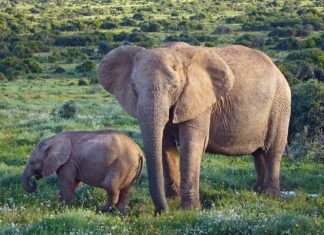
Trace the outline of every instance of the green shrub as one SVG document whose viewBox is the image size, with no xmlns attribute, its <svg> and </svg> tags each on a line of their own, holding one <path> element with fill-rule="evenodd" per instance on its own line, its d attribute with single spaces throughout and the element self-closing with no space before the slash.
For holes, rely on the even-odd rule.
<svg viewBox="0 0 324 235">
<path fill-rule="evenodd" d="M 289 60 L 303 60 L 308 62 L 319 63 L 323 68 L 324 66 L 324 53 L 321 49 L 317 48 L 313 48 L 311 49 L 307 49 L 299 51 L 293 52 L 292 52 L 288 55 L 286 59 Z"/>
<path fill-rule="evenodd" d="M 305 126 L 303 131 L 295 135 L 294 139 L 290 142 L 289 147 L 289 156 L 294 158 L 295 160 L 308 159 L 317 161 L 322 162 L 324 162 L 324 156 L 321 144 L 321 137 L 318 135 L 312 138 L 312 139 L 308 138 L 309 135 L 307 126 Z"/>
<path fill-rule="evenodd" d="M 41 73 L 42 71 L 42 69 L 38 63 L 36 62 L 34 58 L 27 58 L 22 61 L 22 63 L 23 63 L 25 67 L 25 71 L 27 72 L 36 73 Z"/>
<path fill-rule="evenodd" d="M 296 85 L 292 87 L 292 110 L 290 123 L 289 130 L 289 139 L 290 141 L 294 139 L 297 133 L 303 133 L 306 126 L 307 130 L 307 138 L 314 139 L 323 132 L 322 128 L 323 106 L 322 104 L 323 100 L 324 88 L 324 84 L 316 80 L 311 79 L 303 83 Z"/>
<path fill-rule="evenodd" d="M 92 61 L 88 60 L 84 62 L 83 63 L 78 65 L 77 67 L 76 65 L 75 71 L 79 73 L 89 72 L 94 71 L 96 64 Z"/>
<path fill-rule="evenodd" d="M 37 77 L 34 75 L 31 74 L 27 76 L 26 79 L 29 80 L 35 80 Z"/>
<path fill-rule="evenodd" d="M 90 74 L 89 81 L 89 83 L 92 85 L 100 83 L 99 82 L 95 73 L 91 75 Z"/>
<path fill-rule="evenodd" d="M 5 80 L 5 75 L 4 74 L 0 72 L 0 81 L 3 80 Z"/>
<path fill-rule="evenodd" d="M 58 74 L 65 73 L 65 69 L 63 67 L 59 66 L 60 67 L 55 68 L 54 73 L 60 73 Z"/>
<path fill-rule="evenodd" d="M 302 41 L 299 40 L 295 38 L 291 37 L 290 37 L 286 39 L 284 39 L 279 41 L 275 47 L 275 49 L 280 50 L 296 50 L 301 48 L 302 46 Z"/>
<path fill-rule="evenodd" d="M 264 36 L 248 34 L 245 34 L 236 39 L 235 43 L 238 44 L 243 45 L 249 47 L 255 48 L 264 46 L 266 41 Z"/>
<path fill-rule="evenodd" d="M 231 26 L 227 25 L 220 25 L 215 29 L 215 33 L 220 34 L 224 34 L 231 33 L 233 30 Z"/>
<path fill-rule="evenodd" d="M 158 32 L 162 31 L 163 27 L 160 23 L 156 22 L 152 22 L 148 24 L 142 24 L 141 26 L 141 30 L 145 32 Z"/>
<path fill-rule="evenodd" d="M 140 12 L 138 12 L 133 15 L 133 19 L 140 21 L 142 21 L 146 18 L 145 17 L 144 13 Z"/>
<path fill-rule="evenodd" d="M 67 119 L 74 118 L 76 115 L 77 109 L 74 101 L 68 101 L 64 103 L 63 103 L 59 109 L 58 112 L 58 116 L 61 118 Z"/>
<path fill-rule="evenodd" d="M 104 55 L 110 51 L 111 50 L 118 46 L 118 44 L 114 43 L 112 43 L 104 41 L 100 41 L 98 45 L 98 52 L 100 55 Z"/>
<path fill-rule="evenodd" d="M 113 19 L 109 17 L 107 18 L 106 18 L 102 24 L 101 23 L 100 28 L 105 29 L 111 29 L 118 28 L 118 23 L 116 19 Z"/>
<path fill-rule="evenodd" d="M 87 80 L 81 79 L 78 80 L 78 85 L 81 86 L 86 86 L 89 84 L 85 81 Z"/>
</svg>

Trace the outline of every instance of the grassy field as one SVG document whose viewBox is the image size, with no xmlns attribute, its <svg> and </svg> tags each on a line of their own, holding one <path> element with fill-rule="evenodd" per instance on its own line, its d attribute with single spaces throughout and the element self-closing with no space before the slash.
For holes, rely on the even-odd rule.
<svg viewBox="0 0 324 235">
<path fill-rule="evenodd" d="M 263 195 L 258 195 L 249 189 L 255 178 L 253 162 L 250 156 L 236 158 L 205 154 L 202 165 L 200 194 L 203 208 L 201 211 L 178 211 L 178 201 L 168 201 L 171 208 L 169 213 L 154 217 L 153 213 L 154 209 L 148 191 L 148 183 L 146 171 L 141 185 L 133 187 L 129 203 L 130 208 L 126 217 L 116 214 L 102 214 L 97 211 L 104 202 L 106 194 L 103 190 L 83 185 L 76 190 L 77 204 L 72 207 L 63 206 L 58 199 L 58 192 L 55 174 L 38 182 L 38 188 L 35 193 L 29 194 L 25 193 L 20 184 L 20 177 L 26 160 L 32 147 L 40 140 L 64 130 L 81 130 L 116 129 L 124 132 L 142 146 L 137 120 L 129 117 L 109 94 L 98 85 L 78 86 L 78 79 L 63 78 L 44 80 L 30 80 L 0 81 L 0 222 L 0 234 L 131 234 L 296 234 L 321 234 L 324 230 L 324 183 L 323 164 L 312 161 L 296 161 L 283 157 L 281 176 L 281 191 L 294 191 L 297 195 L 287 196 L 280 200 L 273 200 Z M 77 109 L 75 118 L 61 119 L 57 113 L 61 106 L 68 101 L 73 101 Z"/>
</svg>

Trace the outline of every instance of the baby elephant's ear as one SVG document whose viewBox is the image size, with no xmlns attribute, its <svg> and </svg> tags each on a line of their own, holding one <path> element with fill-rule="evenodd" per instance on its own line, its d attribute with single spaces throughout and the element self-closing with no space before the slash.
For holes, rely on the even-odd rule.
<svg viewBox="0 0 324 235">
<path fill-rule="evenodd" d="M 61 166 L 67 162 L 70 156 L 72 148 L 71 141 L 70 139 L 65 136 L 61 135 L 60 135 L 48 140 L 48 147 L 45 154 L 44 153 L 43 163 L 42 174 L 43 176 L 47 176 L 58 170 L 60 166 Z"/>
</svg>

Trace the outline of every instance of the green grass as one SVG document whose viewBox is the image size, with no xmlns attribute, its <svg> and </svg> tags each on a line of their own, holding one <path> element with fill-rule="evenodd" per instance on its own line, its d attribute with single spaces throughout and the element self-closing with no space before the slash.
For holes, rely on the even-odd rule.
<svg viewBox="0 0 324 235">
<path fill-rule="evenodd" d="M 281 176 L 281 187 L 283 191 L 295 191 L 298 195 L 279 200 L 273 200 L 263 195 L 258 195 L 249 189 L 256 177 L 251 156 L 234 158 L 217 155 L 205 154 L 202 164 L 200 191 L 202 211 L 182 211 L 178 209 L 179 201 L 169 200 L 170 212 L 157 217 L 153 216 L 154 208 L 148 190 L 148 182 L 145 170 L 142 185 L 133 188 L 129 203 L 130 207 L 128 215 L 122 216 L 116 214 L 102 214 L 97 212 L 107 198 L 104 190 L 83 185 L 76 190 L 77 198 L 76 205 L 69 207 L 59 204 L 56 176 L 52 175 L 38 182 L 38 189 L 32 194 L 25 193 L 20 184 L 20 177 L 23 167 L 31 149 L 39 140 L 53 135 L 64 130 L 83 130 L 116 129 L 126 133 L 142 146 L 138 125 L 136 120 L 128 116 L 113 98 L 99 86 L 77 86 L 78 79 L 64 78 L 57 78 L 46 80 L 21 80 L 9 82 L 0 81 L 0 227 L 0 234 L 108 234 L 261 234 L 321 234 L 324 230 L 323 224 L 324 204 L 324 179 L 322 163 L 310 161 L 293 161 L 283 156 Z M 58 118 L 57 111 L 63 103 L 73 99 L 77 108 L 77 116 L 71 120 Z M 309 194 L 320 194 L 314 198 Z"/>
</svg>

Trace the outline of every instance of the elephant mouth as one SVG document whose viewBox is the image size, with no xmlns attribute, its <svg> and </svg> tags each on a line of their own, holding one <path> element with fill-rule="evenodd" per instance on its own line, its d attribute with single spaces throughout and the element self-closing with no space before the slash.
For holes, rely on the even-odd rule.
<svg viewBox="0 0 324 235">
<path fill-rule="evenodd" d="M 34 177 L 35 175 L 36 180 L 38 180 L 42 178 L 42 176 L 40 172 L 35 172 Z"/>
</svg>

